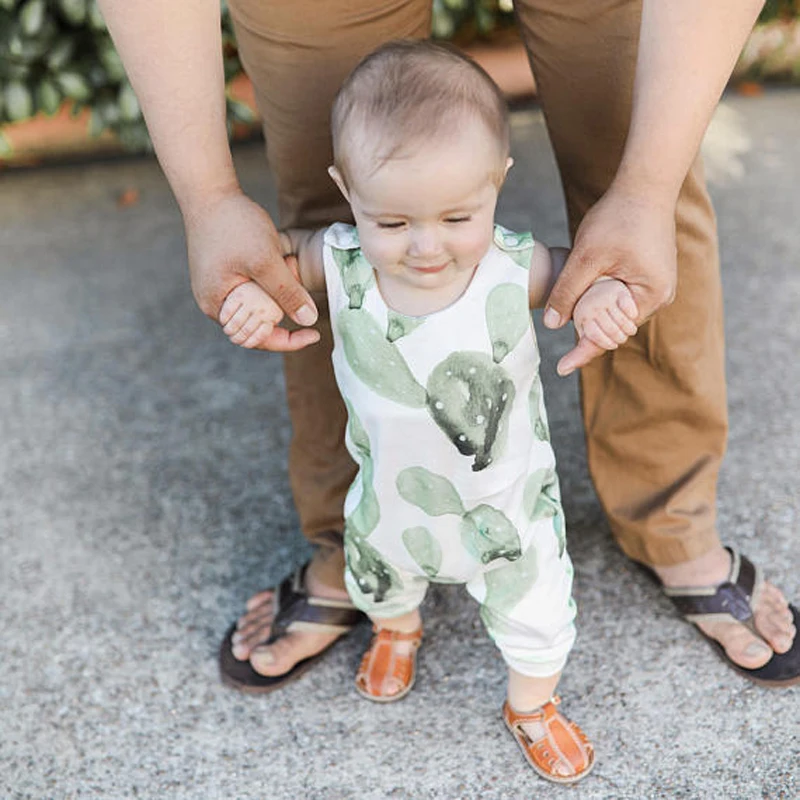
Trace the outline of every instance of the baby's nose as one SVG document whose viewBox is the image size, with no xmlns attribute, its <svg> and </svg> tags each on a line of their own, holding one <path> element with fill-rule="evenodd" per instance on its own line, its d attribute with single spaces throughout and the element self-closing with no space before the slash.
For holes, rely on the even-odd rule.
<svg viewBox="0 0 800 800">
<path fill-rule="evenodd" d="M 422 257 L 436 255 L 440 252 L 441 248 L 439 238 L 435 230 L 426 228 L 415 231 L 414 235 L 411 242 L 412 253 L 417 256 Z"/>
</svg>

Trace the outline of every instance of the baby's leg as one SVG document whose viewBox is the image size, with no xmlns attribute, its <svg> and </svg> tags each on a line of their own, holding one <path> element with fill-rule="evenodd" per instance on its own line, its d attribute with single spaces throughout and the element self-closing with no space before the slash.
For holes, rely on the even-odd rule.
<svg viewBox="0 0 800 800">
<path fill-rule="evenodd" d="M 591 770 L 594 760 L 593 749 L 581 729 L 557 711 L 559 698 L 554 695 L 561 672 L 573 643 L 575 607 L 571 599 L 572 567 L 551 518 L 538 519 L 529 545 L 518 560 L 485 571 L 467 584 L 468 589 L 481 603 L 481 616 L 490 635 L 500 649 L 509 668 L 508 696 L 502 712 L 505 722 L 532 767 L 543 777 L 554 782 L 567 783 L 579 780 Z"/>
<path fill-rule="evenodd" d="M 347 556 L 345 582 L 352 600 L 357 607 L 368 614 L 373 623 L 373 637 L 369 647 L 362 659 L 356 678 L 356 690 L 365 698 L 378 702 L 389 702 L 401 699 L 411 690 L 415 679 L 416 655 L 422 636 L 421 618 L 418 610 L 427 590 L 428 582 L 426 578 L 395 566 L 383 552 L 345 531 L 345 552 Z"/>
<path fill-rule="evenodd" d="M 532 768 L 544 778 L 559 783 L 571 783 L 579 781 L 590 772 L 594 764 L 594 748 L 580 727 L 556 710 L 561 699 L 554 694 L 561 672 L 548 677 L 528 676 L 509 668 L 508 698 L 503 710 L 505 722 Z"/>
<path fill-rule="evenodd" d="M 510 706 L 517 713 L 528 713 L 538 709 L 550 700 L 554 694 L 561 675 L 560 671 L 551 676 L 542 677 L 525 675 L 510 667 L 508 668 L 509 677 L 507 699 Z"/>
</svg>

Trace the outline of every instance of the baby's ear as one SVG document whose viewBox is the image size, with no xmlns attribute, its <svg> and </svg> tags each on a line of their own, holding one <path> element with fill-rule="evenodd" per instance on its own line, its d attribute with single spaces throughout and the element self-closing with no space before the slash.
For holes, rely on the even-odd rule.
<svg viewBox="0 0 800 800">
<path fill-rule="evenodd" d="M 340 171 L 334 164 L 328 167 L 328 173 L 344 196 L 348 203 L 350 202 L 349 194 L 346 183 L 343 176 Z"/>
<path fill-rule="evenodd" d="M 511 167 L 512 167 L 514 163 L 514 159 L 513 158 L 509 156 L 506 161 L 504 173 L 504 179 L 507 174 Z"/>
</svg>

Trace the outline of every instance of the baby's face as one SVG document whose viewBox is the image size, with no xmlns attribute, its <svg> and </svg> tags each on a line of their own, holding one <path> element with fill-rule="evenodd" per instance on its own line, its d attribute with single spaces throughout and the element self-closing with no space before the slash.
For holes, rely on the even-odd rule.
<svg viewBox="0 0 800 800">
<path fill-rule="evenodd" d="M 446 294 L 448 288 L 468 281 L 477 264 L 487 252 L 492 241 L 494 214 L 498 193 L 498 146 L 481 124 L 467 124 L 458 135 L 418 146 L 411 154 L 391 159 L 376 169 L 353 167 L 347 192 L 357 226 L 362 251 L 377 273 L 378 277 L 406 290 L 433 290 Z"/>
</svg>

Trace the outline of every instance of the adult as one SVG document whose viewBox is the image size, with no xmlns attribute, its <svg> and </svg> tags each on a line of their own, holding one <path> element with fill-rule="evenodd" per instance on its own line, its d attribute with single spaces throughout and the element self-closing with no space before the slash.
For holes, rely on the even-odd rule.
<svg viewBox="0 0 800 800">
<path fill-rule="evenodd" d="M 560 363 L 562 374 L 582 366 L 582 397 L 590 471 L 616 540 L 629 557 L 652 568 L 682 612 L 716 643 L 731 665 L 756 681 L 783 685 L 800 680 L 800 644 L 794 641 L 798 616 L 775 586 L 761 580 L 751 564 L 722 546 L 715 525 L 717 475 L 727 436 L 721 288 L 714 216 L 696 156 L 704 132 L 738 54 L 761 6 L 760 0 L 621 0 L 515 0 L 516 17 L 527 47 L 565 191 L 574 249 L 546 309 L 545 324 L 555 328 L 567 322 L 577 297 L 598 275 L 614 275 L 632 287 L 643 319 L 637 337 L 602 360 L 589 347 L 573 349 Z M 185 223 L 193 290 L 201 309 L 214 320 L 228 291 L 249 278 L 261 284 L 300 328 L 244 331 L 247 346 L 293 351 L 320 336 L 320 344 L 285 355 L 285 375 L 293 431 L 288 469 L 302 530 L 316 547 L 309 566 L 275 591 L 258 593 L 221 648 L 223 678 L 241 688 L 270 691 L 298 674 L 352 624 L 342 582 L 342 503 L 354 471 L 343 445 L 345 411 L 335 388 L 329 357 L 331 338 L 323 297 L 311 297 L 296 281 L 270 217 L 240 191 L 226 136 L 218 0 L 101 0 L 102 10 L 142 106 L 159 159 L 180 206 Z M 264 123 L 268 160 L 277 180 L 280 226 L 320 226 L 349 217 L 346 205 L 327 173 L 331 152 L 328 117 L 332 99 L 343 79 L 363 56 L 388 39 L 429 36 L 431 0 L 292 0 L 230 0 L 241 58 L 254 84 Z"/>
</svg>

